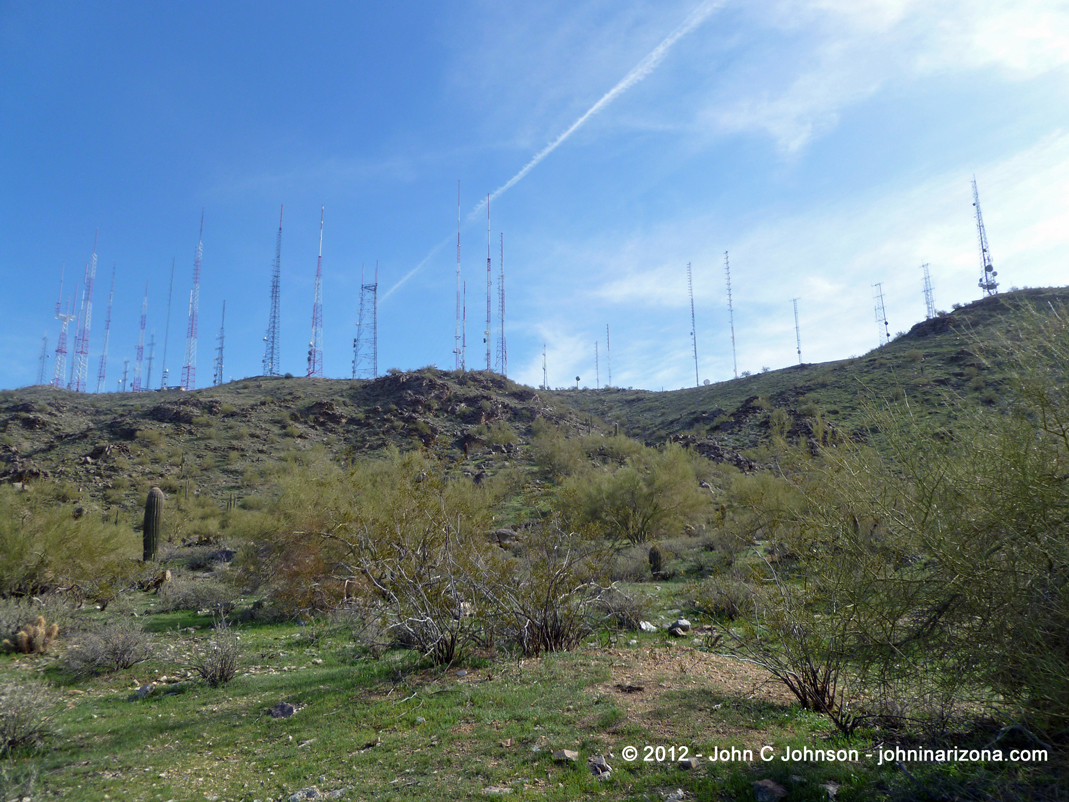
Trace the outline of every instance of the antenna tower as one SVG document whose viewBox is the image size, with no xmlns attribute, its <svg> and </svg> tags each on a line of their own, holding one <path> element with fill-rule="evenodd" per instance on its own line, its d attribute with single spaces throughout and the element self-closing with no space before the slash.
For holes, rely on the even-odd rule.
<svg viewBox="0 0 1069 802">
<path fill-rule="evenodd" d="M 72 389 L 78 392 L 86 392 L 86 377 L 88 365 L 89 346 L 92 308 L 92 294 L 97 264 L 97 237 L 95 233 L 93 253 L 90 262 L 86 266 L 83 298 L 75 345 L 75 351 L 72 380 Z"/>
<path fill-rule="evenodd" d="M 733 310 L 731 285 L 730 266 L 728 256 L 728 251 L 725 251 L 725 269 L 727 285 L 727 294 L 733 357 L 734 377 L 738 378 L 735 336 L 733 321 Z"/>
<path fill-rule="evenodd" d="M 203 250 L 202 241 L 204 212 L 203 208 L 197 247 L 195 253 L 193 276 L 193 287 L 190 298 L 185 365 L 183 369 L 182 385 L 186 391 L 194 390 L 196 385 L 195 378 L 197 355 L 198 322 L 199 308 L 199 295 L 202 255 Z"/>
<path fill-rule="evenodd" d="M 542 358 L 543 380 L 543 389 L 548 391 L 548 377 L 547 373 L 546 352 L 546 344 L 543 345 Z"/>
<path fill-rule="evenodd" d="M 497 355 L 498 372 L 503 376 L 507 376 L 507 352 L 505 322 L 505 278 L 503 252 L 503 231 L 500 235 L 500 267 L 498 292 L 499 308 L 499 333 Z"/>
<path fill-rule="evenodd" d="M 270 313 L 267 333 L 264 339 L 266 344 L 262 367 L 263 375 L 272 376 L 279 376 L 279 315 L 280 293 L 280 262 L 283 206 L 280 206 L 280 221 L 276 244 L 276 256 L 273 264 L 270 303 Z"/>
<path fill-rule="evenodd" d="M 877 283 L 873 285 L 875 289 L 874 297 L 875 299 L 875 314 L 878 325 L 882 323 L 883 328 L 881 329 L 879 334 L 880 346 L 890 342 L 891 336 L 889 332 L 889 324 L 886 318 L 884 299 L 882 289 L 882 283 Z"/>
<path fill-rule="evenodd" d="M 122 377 L 120 381 L 120 391 L 125 392 L 126 388 L 128 371 L 129 361 L 128 359 L 124 359 Z"/>
<path fill-rule="evenodd" d="M 146 281 L 145 293 L 141 313 L 139 338 L 137 347 L 135 353 L 135 363 L 134 376 L 131 388 L 133 392 L 139 392 L 143 389 L 141 380 L 144 352 L 144 346 L 147 315 L 148 291 L 148 282 Z"/>
<path fill-rule="evenodd" d="M 931 279 L 929 269 L 929 265 L 926 263 L 921 266 L 923 271 L 924 279 L 924 294 L 926 306 L 926 318 L 929 319 L 936 317 L 936 311 L 934 301 Z"/>
<path fill-rule="evenodd" d="M 376 263 L 374 283 L 365 283 L 362 269 L 360 306 L 357 336 L 354 342 L 353 378 L 376 378 L 378 374 L 377 367 L 377 282 L 378 264 Z"/>
<path fill-rule="evenodd" d="M 800 366 L 802 362 L 800 344 L 800 333 L 797 302 L 799 298 L 792 299 L 794 314 L 796 333 L 796 346 L 799 364 Z"/>
<path fill-rule="evenodd" d="M 45 334 L 42 339 L 42 349 L 39 358 L 39 368 L 36 383 L 36 385 L 44 385 L 45 365 L 47 358 L 47 334 Z"/>
<path fill-rule="evenodd" d="M 611 387 L 611 355 L 610 348 L 609 325 L 606 323 L 606 357 L 608 374 L 607 387 Z"/>
<path fill-rule="evenodd" d="M 462 299 L 461 266 L 460 219 L 461 212 L 460 191 L 460 180 L 458 180 L 457 225 L 457 251 L 456 274 L 456 309 L 455 332 L 455 345 L 454 349 L 456 370 L 463 370 L 462 329 Z"/>
<path fill-rule="evenodd" d="M 144 384 L 145 388 L 151 388 L 151 381 L 153 362 L 154 358 L 155 336 L 153 331 L 150 338 L 149 347 L 148 345 L 149 350 L 146 379 Z"/>
<path fill-rule="evenodd" d="M 974 203 L 981 255 L 982 269 L 981 277 L 978 284 L 979 288 L 983 290 L 986 297 L 996 294 L 998 283 L 995 279 L 998 273 L 994 270 L 987 239 L 986 232 L 983 222 L 976 180 L 974 175 L 972 184 Z"/>
<path fill-rule="evenodd" d="M 70 366 L 70 372 L 66 387 L 69 391 L 74 388 L 75 366 L 76 360 L 72 358 Z M 70 310 L 73 316 L 74 328 L 76 338 L 75 342 L 77 343 L 77 335 L 79 328 L 79 321 L 77 309 L 73 305 L 73 299 Z M 79 290 L 77 282 L 73 298 L 78 298 L 79 296 Z"/>
<path fill-rule="evenodd" d="M 323 377 L 323 355 L 322 284 L 322 260 L 323 208 L 321 206 L 321 219 L 319 249 L 315 280 L 311 339 L 309 343 L 307 377 Z"/>
<path fill-rule="evenodd" d="M 213 383 L 215 387 L 223 384 L 223 380 L 224 362 L 223 363 L 224 351 L 225 315 L 225 299 L 223 302 L 221 324 L 217 340 L 216 356 L 214 362 L 214 376 Z"/>
<path fill-rule="evenodd" d="M 461 371 L 466 371 L 466 280 L 462 284 L 462 316 L 461 339 L 460 362 L 460 367 Z"/>
<path fill-rule="evenodd" d="M 166 365 L 169 335 L 169 326 L 171 313 L 175 262 L 173 257 L 169 286 L 167 312 L 165 331 L 165 336 L 162 363 L 161 389 L 166 387 L 169 373 Z"/>
<path fill-rule="evenodd" d="M 63 387 L 63 378 L 66 366 L 67 344 L 67 331 L 69 323 L 74 317 L 72 310 L 72 299 L 68 298 L 67 310 L 65 314 L 62 310 L 62 293 L 63 273 L 64 267 L 61 271 L 61 279 L 59 295 L 56 305 L 55 316 L 61 323 L 61 328 L 55 351 L 56 356 L 53 375 L 51 383 L 53 387 L 59 388 Z"/>
<path fill-rule="evenodd" d="M 690 298 L 691 313 L 692 321 L 692 329 L 691 333 L 692 337 L 695 367 L 696 387 L 700 385 L 698 373 L 698 362 L 696 342 L 696 324 L 693 292 L 691 263 L 688 262 L 687 269 L 688 290 Z"/>
<path fill-rule="evenodd" d="M 115 267 L 113 263 L 113 268 L 108 303 L 106 313 L 105 323 L 104 342 L 99 366 L 96 392 L 101 393 L 105 391 L 105 376 L 112 310 L 115 280 Z"/>
<path fill-rule="evenodd" d="M 599 343 L 596 339 L 595 344 L 595 357 L 596 379 L 596 389 L 600 389 L 600 376 L 599 353 Z"/>
<path fill-rule="evenodd" d="M 488 373 L 492 370 L 491 355 L 491 308 L 492 288 L 491 255 L 490 212 L 490 196 L 488 193 L 487 200 L 487 279 L 486 302 L 486 327 L 484 333 L 484 342 L 486 346 L 486 369 Z"/>
</svg>

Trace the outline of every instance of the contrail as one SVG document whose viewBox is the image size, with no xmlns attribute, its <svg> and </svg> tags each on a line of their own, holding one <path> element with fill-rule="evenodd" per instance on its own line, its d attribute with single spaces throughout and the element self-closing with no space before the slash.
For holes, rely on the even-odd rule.
<svg viewBox="0 0 1069 802">
<path fill-rule="evenodd" d="M 507 182 L 492 193 L 487 200 L 481 200 L 468 216 L 468 221 L 474 218 L 485 206 L 487 202 L 494 200 L 517 183 L 593 116 L 614 100 L 618 96 L 653 72 L 677 41 L 703 22 L 722 3 L 708 0 L 700 6 L 674 31 L 670 34 L 617 84 L 610 90 L 573 124 L 539 152 L 517 173 Z"/>
<path fill-rule="evenodd" d="M 724 0 L 706 0 L 678 27 L 663 40 L 619 82 L 603 96 L 567 129 L 540 151 L 506 183 L 490 194 L 489 198 L 480 201 L 469 214 L 467 218 L 468 223 L 484 209 L 487 203 L 497 198 L 523 179 L 527 174 L 589 120 L 621 94 L 645 78 L 656 69 L 676 42 L 707 19 Z M 435 253 L 451 240 L 450 236 L 434 247 L 423 260 L 396 283 L 382 298 L 383 302 L 413 275 L 424 266 Z"/>
</svg>

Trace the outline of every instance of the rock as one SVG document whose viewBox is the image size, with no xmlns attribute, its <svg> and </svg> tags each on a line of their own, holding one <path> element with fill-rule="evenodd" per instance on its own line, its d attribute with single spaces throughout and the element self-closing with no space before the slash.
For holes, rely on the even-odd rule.
<svg viewBox="0 0 1069 802">
<path fill-rule="evenodd" d="M 316 800 L 326 798 L 324 794 L 316 786 L 312 786 L 300 790 L 288 797 L 288 802 L 305 802 L 308 800 Z"/>
<path fill-rule="evenodd" d="M 688 619 L 680 618 L 671 624 L 671 628 L 675 628 L 680 629 L 682 632 L 686 632 L 690 631 L 692 626 Z"/>
<path fill-rule="evenodd" d="M 639 628 L 642 632 L 651 633 L 658 631 L 658 627 L 652 623 L 648 621 L 641 621 L 639 624 Z"/>
<path fill-rule="evenodd" d="M 271 717 L 276 719 L 283 718 L 289 718 L 296 712 L 296 708 L 291 704 L 284 702 L 281 702 L 269 710 L 268 713 Z"/>
<path fill-rule="evenodd" d="M 511 793 L 512 789 L 508 787 L 498 786 L 490 786 L 482 789 L 482 793 L 488 795 L 505 795 Z"/>
<path fill-rule="evenodd" d="M 787 795 L 787 790 L 782 786 L 770 779 L 764 779 L 753 783 L 754 799 L 758 802 L 777 802 L 782 799 Z"/>
<path fill-rule="evenodd" d="M 461 669 L 456 672 L 456 677 L 461 678 L 466 677 L 468 673 L 466 670 Z"/>
<path fill-rule="evenodd" d="M 679 627 L 672 626 L 668 631 L 671 636 L 676 637 L 686 637 L 686 632 L 678 628 Z"/>
<path fill-rule="evenodd" d="M 678 763 L 679 767 L 685 770 L 691 770 L 695 769 L 700 765 L 700 761 L 696 758 L 692 757 L 682 759 Z"/>
<path fill-rule="evenodd" d="M 686 792 L 682 789 L 677 789 L 665 797 L 665 802 L 683 802 L 687 797 Z"/>
<path fill-rule="evenodd" d="M 611 774 L 612 770 L 603 755 L 596 755 L 588 758 L 588 765 L 595 778 L 602 780 L 607 779 Z"/>
<path fill-rule="evenodd" d="M 628 645 L 631 646 L 636 646 L 638 645 L 638 641 L 636 639 L 632 639 L 628 641 Z"/>
<path fill-rule="evenodd" d="M 552 756 L 556 761 L 577 762 L 579 755 L 575 750 L 562 749 L 553 752 Z"/>
<path fill-rule="evenodd" d="M 828 781 L 821 786 L 826 790 L 828 800 L 834 800 L 840 787 L 840 784 L 834 781 Z"/>
</svg>

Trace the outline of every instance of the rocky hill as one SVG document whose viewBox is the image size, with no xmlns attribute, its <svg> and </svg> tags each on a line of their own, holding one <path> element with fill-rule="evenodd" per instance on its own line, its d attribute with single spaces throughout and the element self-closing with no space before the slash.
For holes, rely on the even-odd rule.
<svg viewBox="0 0 1069 802">
<path fill-rule="evenodd" d="M 394 372 L 371 381 L 260 377 L 200 390 L 90 395 L 40 386 L 0 393 L 0 481 L 48 485 L 61 499 L 88 495 L 109 505 L 134 508 L 150 484 L 223 498 L 249 491 L 280 461 L 302 460 L 308 452 L 323 451 L 339 460 L 351 460 L 390 446 L 427 448 L 447 460 L 468 460 L 472 473 L 523 454 L 535 421 L 541 420 L 579 433 L 619 432 L 650 443 L 673 439 L 694 447 L 707 456 L 750 470 L 757 466 L 747 453 L 769 435 L 775 409 L 787 431 L 801 435 L 815 414 L 842 431 L 864 434 L 863 408 L 871 400 L 908 398 L 915 413 L 942 414 L 948 393 L 984 404 L 1000 404 L 1004 375 L 981 355 L 986 339 L 1011 327 L 1022 302 L 1038 307 L 1069 303 L 1069 288 L 1023 290 L 984 299 L 923 322 L 889 344 L 862 356 L 828 363 L 801 365 L 687 390 L 655 392 L 607 388 L 600 390 L 539 391 L 483 371 L 461 373 L 424 369 L 406 373 Z"/>
</svg>

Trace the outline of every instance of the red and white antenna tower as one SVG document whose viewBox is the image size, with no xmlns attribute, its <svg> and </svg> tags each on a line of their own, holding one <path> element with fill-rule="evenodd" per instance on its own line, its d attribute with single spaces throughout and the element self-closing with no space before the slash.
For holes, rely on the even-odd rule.
<svg viewBox="0 0 1069 802">
<path fill-rule="evenodd" d="M 101 393 L 105 392 L 105 383 L 107 356 L 110 334 L 110 327 L 113 302 L 115 279 L 115 267 L 113 263 L 113 268 L 105 321 L 104 342 L 98 372 L 96 392 Z"/>
<path fill-rule="evenodd" d="M 460 188 L 460 180 L 458 179 L 457 228 L 457 252 L 456 275 L 456 310 L 455 333 L 455 345 L 454 349 L 456 370 L 463 370 L 462 325 L 462 301 L 461 270 L 460 217 L 461 213 Z"/>
<path fill-rule="evenodd" d="M 75 392 L 86 392 L 86 388 L 92 308 L 92 295 L 97 264 L 97 233 L 94 237 L 94 246 L 91 260 L 86 266 L 82 305 L 80 315 L 80 322 L 77 329 L 71 387 Z"/>
<path fill-rule="evenodd" d="M 319 249 L 315 279 L 311 339 L 309 345 L 307 377 L 323 377 L 323 354 L 322 349 L 323 341 L 322 296 L 322 244 L 324 207 L 321 207 L 321 219 Z"/>
<path fill-rule="evenodd" d="M 498 295 L 499 301 L 499 331 L 497 361 L 499 374 L 507 377 L 507 350 L 505 320 L 505 293 L 503 247 L 503 231 L 500 235 L 500 265 Z"/>
<path fill-rule="evenodd" d="M 143 363 L 145 336 L 147 317 L 148 289 L 148 282 L 146 281 L 145 291 L 141 313 L 138 345 L 135 352 L 135 360 L 134 375 L 131 388 L 132 392 L 139 392 L 143 389 L 141 380 Z"/>
<path fill-rule="evenodd" d="M 491 356 L 491 333 L 492 279 L 491 256 L 490 211 L 490 196 L 488 193 L 487 200 L 487 258 L 486 311 L 486 325 L 484 333 L 484 342 L 486 346 L 486 369 L 489 373 L 492 369 Z"/>
<path fill-rule="evenodd" d="M 202 208 L 202 215 L 198 243 L 195 254 L 193 277 L 193 287 L 191 291 L 187 333 L 186 356 L 182 379 L 182 387 L 188 391 L 195 389 L 195 379 L 197 355 L 197 343 L 199 300 L 199 290 L 203 247 L 202 242 L 204 213 Z"/>
<path fill-rule="evenodd" d="M 280 221 L 276 244 L 276 257 L 273 265 L 271 291 L 271 304 L 267 334 L 264 339 L 266 343 L 262 369 L 263 375 L 272 376 L 279 376 L 279 353 L 280 277 L 280 261 L 283 206 L 280 206 Z"/>
<path fill-rule="evenodd" d="M 51 383 L 53 387 L 59 388 L 63 387 L 63 379 L 66 367 L 67 343 L 67 331 L 69 323 L 74 317 L 72 310 L 72 299 L 68 299 L 66 314 L 62 310 L 62 290 L 64 266 L 61 270 L 61 279 L 59 295 L 56 305 L 55 316 L 62 324 L 55 351 L 55 359 L 53 377 Z"/>
</svg>

